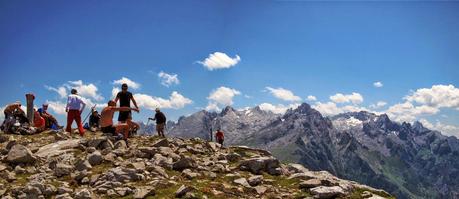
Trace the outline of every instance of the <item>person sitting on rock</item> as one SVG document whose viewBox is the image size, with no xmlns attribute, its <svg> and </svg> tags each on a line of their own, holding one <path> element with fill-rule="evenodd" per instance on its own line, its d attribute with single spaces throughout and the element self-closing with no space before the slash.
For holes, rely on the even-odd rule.
<svg viewBox="0 0 459 199">
<path fill-rule="evenodd" d="M 17 130 L 20 126 L 29 124 L 29 122 L 24 111 L 21 108 L 21 104 L 18 100 L 17 102 L 10 104 L 5 107 L 4 112 L 5 117 L 0 129 L 6 133 L 17 133 Z"/>
<path fill-rule="evenodd" d="M 112 100 L 108 101 L 108 106 L 102 109 L 101 114 L 100 122 L 101 130 L 103 133 L 115 135 L 121 132 L 127 139 L 127 136 L 126 136 L 129 132 L 129 126 L 127 123 L 114 126 L 113 123 L 113 117 L 115 112 L 120 111 L 129 111 L 133 110 L 137 112 L 140 111 L 136 108 L 124 107 L 116 107 L 116 102 Z"/>
<path fill-rule="evenodd" d="M 149 118 L 149 120 L 156 120 L 156 129 L 159 137 L 165 137 L 164 133 L 164 129 L 166 124 L 166 116 L 161 112 L 159 108 L 156 108 L 155 110 L 156 114 L 155 114 L 154 118 Z"/>
<path fill-rule="evenodd" d="M 42 108 L 39 108 L 38 111 L 39 112 L 41 117 L 43 117 L 45 120 L 45 128 L 49 129 L 50 128 L 56 130 L 63 127 L 59 126 L 57 119 L 47 111 L 48 109 L 48 104 L 46 104 L 46 103 L 42 105 Z"/>
<path fill-rule="evenodd" d="M 224 138 L 224 134 L 222 130 L 221 132 L 221 129 L 218 129 L 215 135 L 217 143 L 218 143 L 222 146 L 220 147 L 223 147 Z"/>
<path fill-rule="evenodd" d="M 92 110 L 92 112 L 89 118 L 89 129 L 94 132 L 98 130 L 100 126 L 100 119 L 101 117 L 97 110 Z"/>
<path fill-rule="evenodd" d="M 34 108 L 34 120 L 33 118 L 34 122 L 32 123 L 34 123 L 33 127 L 35 127 L 35 132 L 33 133 L 39 133 L 45 130 L 46 126 L 45 118 L 41 117 L 40 113 L 36 110 Z"/>
</svg>

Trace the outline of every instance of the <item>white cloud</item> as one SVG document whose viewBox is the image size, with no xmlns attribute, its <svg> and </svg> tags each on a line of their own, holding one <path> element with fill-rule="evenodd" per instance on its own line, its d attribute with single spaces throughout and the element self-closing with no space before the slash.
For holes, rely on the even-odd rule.
<svg viewBox="0 0 459 199">
<path fill-rule="evenodd" d="M 293 109 L 297 108 L 300 104 L 297 103 L 286 105 L 281 104 L 275 105 L 268 103 L 263 103 L 259 105 L 257 106 L 259 106 L 261 110 L 268 111 L 272 112 L 276 114 L 284 114 L 287 110 L 291 108 Z"/>
<path fill-rule="evenodd" d="M 438 121 L 434 124 L 425 119 L 421 119 L 419 120 L 426 128 L 439 131 L 443 134 L 450 136 L 454 136 L 459 137 L 459 126 L 452 125 L 446 124 L 441 123 L 443 122 Z"/>
<path fill-rule="evenodd" d="M 336 103 L 332 102 L 328 102 L 324 103 L 320 102 L 317 102 L 311 107 L 317 110 L 322 114 L 326 116 L 330 116 L 339 114 L 341 113 L 350 112 L 369 111 L 368 109 L 364 107 L 360 107 L 353 105 L 348 105 L 339 107 Z"/>
<path fill-rule="evenodd" d="M 4 113 L 3 115 L 4 111 L 4 108 L 5 110 L 6 106 L 2 106 L 4 107 L 0 107 L 0 121 L 3 121 L 4 119 Z"/>
<path fill-rule="evenodd" d="M 373 84 L 374 87 L 379 88 L 383 87 L 383 83 L 379 81 L 375 82 Z"/>
<path fill-rule="evenodd" d="M 111 95 L 112 93 L 111 99 L 115 99 L 117 95 L 121 90 L 121 89 L 117 87 L 113 87 L 112 90 Z"/>
<path fill-rule="evenodd" d="M 459 111 L 459 89 L 452 85 L 434 85 L 430 88 L 422 88 L 417 90 L 410 95 L 406 96 L 404 99 L 410 102 L 437 108 L 453 108 Z"/>
<path fill-rule="evenodd" d="M 375 104 L 371 104 L 370 107 L 370 108 L 375 109 L 381 108 L 387 105 L 387 103 L 383 101 L 379 101 Z"/>
<path fill-rule="evenodd" d="M 177 74 L 169 74 L 162 71 L 159 74 L 158 72 L 158 76 L 160 79 L 161 84 L 167 87 L 171 86 L 172 85 L 176 84 L 176 85 L 180 83 L 179 79 Z"/>
<path fill-rule="evenodd" d="M 128 78 L 124 77 L 120 78 L 122 79 L 116 80 L 114 81 L 113 84 L 118 85 L 127 84 L 129 88 L 136 89 L 140 88 L 141 85 L 138 83 L 133 81 Z"/>
<path fill-rule="evenodd" d="M 79 80 L 75 81 L 69 81 L 67 82 L 71 85 L 66 85 L 69 90 L 73 88 L 75 88 L 78 92 L 79 95 L 85 97 L 89 97 L 99 101 L 104 99 L 98 92 L 97 94 L 98 89 L 95 85 L 91 83 L 89 84 L 84 84 L 82 80 Z"/>
<path fill-rule="evenodd" d="M 278 88 L 266 87 L 267 90 L 274 96 L 279 99 L 286 101 L 301 101 L 301 99 L 299 96 L 293 95 L 295 94 L 291 91 L 283 88 Z"/>
<path fill-rule="evenodd" d="M 66 109 L 66 104 L 62 102 L 58 101 L 46 101 L 47 105 L 48 103 L 48 108 L 53 112 L 60 115 L 64 115 L 66 114 L 65 107 Z"/>
<path fill-rule="evenodd" d="M 309 95 L 309 97 L 308 95 L 306 99 L 309 101 L 316 101 L 317 99 L 315 96 L 311 95 Z"/>
<path fill-rule="evenodd" d="M 184 107 L 189 104 L 193 102 L 191 99 L 185 97 L 176 91 L 173 91 L 170 96 L 169 99 L 165 99 L 160 97 L 151 96 L 146 94 L 134 94 L 134 97 L 137 103 L 140 107 L 143 107 L 148 109 L 153 110 L 157 108 L 162 108 L 179 109 Z"/>
<path fill-rule="evenodd" d="M 45 85 L 45 88 L 48 90 L 57 92 L 59 94 L 60 98 L 66 98 L 67 96 L 67 91 L 65 87 L 63 86 L 61 86 L 57 88 Z"/>
<path fill-rule="evenodd" d="M 331 100 L 336 103 L 348 103 L 350 102 L 354 104 L 359 104 L 363 102 L 363 98 L 361 94 L 354 92 L 351 94 L 346 95 L 344 94 L 338 93 L 332 96 L 330 96 L 330 100 Z"/>
<path fill-rule="evenodd" d="M 435 114 L 439 112 L 439 109 L 437 108 L 424 105 L 418 106 L 414 106 L 411 102 L 405 101 L 407 102 L 396 104 L 388 108 L 385 112 L 393 119 L 400 122 L 411 122 L 415 121 L 417 117 L 424 115 L 431 115 Z"/>
<path fill-rule="evenodd" d="M 222 69 L 229 68 L 235 65 L 242 60 L 241 59 L 237 54 L 233 59 L 224 53 L 220 52 L 216 52 L 212 54 L 211 54 L 203 61 L 197 61 L 209 70 Z"/>
<path fill-rule="evenodd" d="M 208 111 L 216 111 L 216 112 L 221 110 L 221 109 L 218 105 L 218 104 L 214 102 L 210 102 L 206 107 L 205 110 Z"/>
<path fill-rule="evenodd" d="M 208 107 L 207 105 L 206 110 L 218 110 L 220 109 L 218 105 L 229 106 L 233 104 L 233 98 L 238 95 L 241 95 L 241 92 L 235 89 L 230 88 L 222 86 L 212 91 L 207 98 L 209 101 Z"/>
</svg>

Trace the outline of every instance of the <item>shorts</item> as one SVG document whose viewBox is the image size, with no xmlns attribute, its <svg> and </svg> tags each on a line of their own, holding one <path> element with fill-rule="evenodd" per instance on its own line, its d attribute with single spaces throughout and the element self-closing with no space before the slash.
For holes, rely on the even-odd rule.
<svg viewBox="0 0 459 199">
<path fill-rule="evenodd" d="M 118 121 L 121 122 L 125 122 L 129 117 L 130 115 L 131 117 L 131 111 L 121 111 L 119 112 Z"/>
<path fill-rule="evenodd" d="M 161 124 L 156 124 L 156 130 L 159 131 L 163 131 L 165 126 L 165 123 L 159 123 Z"/>
<path fill-rule="evenodd" d="M 217 143 L 221 144 L 222 145 L 223 145 L 224 139 L 220 138 L 217 138 Z"/>
<path fill-rule="evenodd" d="M 101 128 L 101 131 L 106 134 L 116 134 L 116 127 L 115 127 L 111 125 L 110 126 L 104 127 Z"/>
</svg>

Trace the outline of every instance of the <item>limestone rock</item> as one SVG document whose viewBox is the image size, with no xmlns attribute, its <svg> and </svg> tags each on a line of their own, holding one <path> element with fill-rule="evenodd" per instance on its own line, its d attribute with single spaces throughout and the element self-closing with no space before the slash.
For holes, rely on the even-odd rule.
<svg viewBox="0 0 459 199">
<path fill-rule="evenodd" d="M 26 147 L 22 145 L 18 144 L 17 144 L 13 146 L 12 147 L 8 153 L 7 160 L 9 162 L 14 164 L 18 164 L 25 163 L 25 164 L 29 163 L 33 163 L 36 159 L 33 155 L 31 151 Z"/>
<path fill-rule="evenodd" d="M 103 158 L 102 154 L 98 151 L 96 151 L 92 153 L 87 156 L 88 162 L 93 166 L 95 166 L 101 164 L 103 162 Z"/>
<path fill-rule="evenodd" d="M 316 197 L 320 199 L 324 199 L 333 198 L 345 194 L 344 190 L 340 187 L 338 186 L 328 187 L 322 186 L 318 186 L 320 187 L 317 187 L 310 189 L 310 192 Z"/>
</svg>

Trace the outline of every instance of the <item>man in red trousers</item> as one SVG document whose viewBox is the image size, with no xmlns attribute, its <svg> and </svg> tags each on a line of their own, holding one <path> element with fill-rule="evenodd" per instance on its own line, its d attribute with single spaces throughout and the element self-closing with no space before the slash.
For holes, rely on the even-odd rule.
<svg viewBox="0 0 459 199">
<path fill-rule="evenodd" d="M 68 97 L 66 108 L 67 116 L 67 122 L 66 131 L 72 134 L 71 130 L 71 126 L 74 120 L 76 121 L 80 135 L 83 136 L 85 132 L 85 131 L 81 122 L 81 114 L 84 109 L 86 105 L 83 101 L 81 97 L 77 94 L 77 90 L 72 88 L 71 93 Z"/>
</svg>

